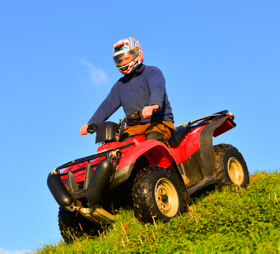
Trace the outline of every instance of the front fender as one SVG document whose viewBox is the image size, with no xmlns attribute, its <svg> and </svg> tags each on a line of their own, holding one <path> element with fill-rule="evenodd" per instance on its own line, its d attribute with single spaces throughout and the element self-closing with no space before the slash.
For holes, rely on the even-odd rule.
<svg viewBox="0 0 280 254">
<path fill-rule="evenodd" d="M 118 164 L 117 169 L 118 170 L 126 166 L 136 162 L 136 161 L 140 156 L 144 155 L 151 165 L 158 165 L 162 167 L 168 168 L 168 167 L 174 160 L 174 159 L 170 151 L 167 147 L 167 146 L 160 142 L 156 140 L 147 140 L 147 141 L 136 144 L 133 148 L 129 149 L 126 153 L 124 153 Z"/>
<path fill-rule="evenodd" d="M 162 143 L 158 141 L 154 140 L 149 140 L 137 144 L 122 155 L 122 157 L 119 161 L 114 177 L 114 179 L 110 185 L 109 190 L 114 188 L 127 180 L 130 176 L 133 169 L 135 163 L 139 157 L 144 156 L 148 161 L 152 165 L 158 165 L 162 167 L 168 168 L 174 161 L 174 159 L 168 148 Z"/>
</svg>

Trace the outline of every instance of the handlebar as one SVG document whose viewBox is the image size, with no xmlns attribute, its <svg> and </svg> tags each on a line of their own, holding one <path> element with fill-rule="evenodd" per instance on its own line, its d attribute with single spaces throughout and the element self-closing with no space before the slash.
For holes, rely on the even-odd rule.
<svg viewBox="0 0 280 254">
<path fill-rule="evenodd" d="M 139 111 L 141 110 L 132 111 L 130 116 L 126 116 L 122 121 L 120 120 L 121 121 L 119 125 L 120 125 L 133 122 L 136 121 L 141 121 L 142 114 L 143 113 Z M 88 133 L 93 134 L 97 129 L 98 123 L 91 123 L 93 124 L 89 124 L 88 127 L 87 131 Z M 157 113 L 159 110 L 154 108 L 153 113 Z"/>
<path fill-rule="evenodd" d="M 133 122 L 141 119 L 142 115 L 142 111 L 141 113 L 140 110 L 135 111 L 131 112 L 131 115 L 126 117 L 127 121 L 126 120 L 127 124 L 129 122 Z M 159 111 L 158 109 L 154 109 L 153 112 L 153 114 L 158 112 Z"/>
</svg>

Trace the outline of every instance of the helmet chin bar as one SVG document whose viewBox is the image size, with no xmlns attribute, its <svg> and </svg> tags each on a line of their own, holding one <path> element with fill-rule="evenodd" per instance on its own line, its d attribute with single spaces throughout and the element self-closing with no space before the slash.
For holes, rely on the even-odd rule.
<svg viewBox="0 0 280 254">
<path fill-rule="evenodd" d="M 141 62 L 139 63 L 138 59 L 134 59 L 134 60 L 127 64 L 123 66 L 118 67 L 117 65 L 117 67 L 120 72 L 125 75 L 129 74 L 130 73 L 138 67 L 141 63 Z"/>
<path fill-rule="evenodd" d="M 117 68 L 121 71 L 126 71 L 131 63 L 132 61 L 131 62 L 123 66 L 117 66 Z"/>
</svg>

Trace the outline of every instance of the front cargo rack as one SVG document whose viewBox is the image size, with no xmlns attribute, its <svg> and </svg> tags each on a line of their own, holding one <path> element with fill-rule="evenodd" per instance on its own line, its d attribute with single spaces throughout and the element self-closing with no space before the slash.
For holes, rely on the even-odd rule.
<svg viewBox="0 0 280 254">
<path fill-rule="evenodd" d="M 123 146 L 118 147 L 113 149 L 96 154 L 92 155 L 82 158 L 77 159 L 64 164 L 56 168 L 55 171 L 69 167 L 70 167 L 77 164 L 88 161 L 104 156 L 113 151 L 120 150 L 124 149 L 133 145 L 135 145 L 135 143 L 133 142 L 128 144 L 127 144 Z M 77 172 L 82 170 L 86 168 L 84 167 L 71 172 Z M 59 175 L 63 175 L 65 174 L 61 174 Z"/>
</svg>

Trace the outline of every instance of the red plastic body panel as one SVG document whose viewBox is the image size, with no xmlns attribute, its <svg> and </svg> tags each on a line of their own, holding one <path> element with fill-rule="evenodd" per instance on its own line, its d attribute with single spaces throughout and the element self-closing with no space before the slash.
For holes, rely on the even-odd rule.
<svg viewBox="0 0 280 254">
<path fill-rule="evenodd" d="M 73 166 L 65 169 L 62 173 L 67 173 L 67 172 L 70 168 L 72 172 L 73 171 L 86 166 L 89 163 L 87 162 L 82 162 L 84 163 L 80 163 Z M 74 173 L 76 182 L 79 182 L 84 181 L 84 177 L 85 173 L 84 171 L 79 171 L 79 172 Z M 61 176 L 62 181 L 67 179 L 67 175 L 63 175 L 65 176 Z"/>
<path fill-rule="evenodd" d="M 143 135 L 139 135 L 132 138 L 130 139 L 125 142 L 113 142 L 102 145 L 99 148 L 98 146 L 97 153 L 98 153 L 110 150 L 110 149 L 114 149 L 120 146 L 122 146 L 126 144 L 133 143 L 137 144 L 145 141 L 145 136 Z M 127 149 L 131 149 L 131 147 L 124 149 L 122 149 L 122 152 L 126 151 Z"/>
<path fill-rule="evenodd" d="M 191 132 L 186 135 L 182 141 L 179 147 L 175 148 L 171 148 L 172 151 L 174 156 L 177 163 L 178 164 L 185 161 L 200 148 L 199 139 L 200 134 L 202 130 L 205 126 L 202 126 L 195 129 Z"/>
<path fill-rule="evenodd" d="M 136 161 L 140 156 L 144 155 L 151 165 L 158 165 L 162 167 L 168 168 L 171 163 L 175 160 L 179 164 L 185 161 L 193 154 L 200 149 L 200 139 L 199 139 L 201 132 L 206 125 L 205 126 L 201 126 L 186 134 L 179 147 L 175 148 L 171 148 L 172 154 L 168 148 L 162 143 L 158 141 L 154 140 L 145 140 L 145 135 L 139 135 L 135 137 L 124 142 L 113 142 L 102 145 L 97 149 L 97 154 L 106 151 L 131 143 L 135 142 L 135 145 L 125 148 L 121 150 L 122 156 L 119 160 L 116 170 L 120 170 L 119 169 L 136 162 Z M 237 125 L 228 117 L 221 126 L 220 126 L 214 131 L 213 136 L 215 137 L 235 127 Z M 72 171 L 86 166 L 89 162 L 84 162 L 67 168 L 62 172 L 65 173 L 70 169 Z M 75 175 L 76 182 L 83 182 L 84 180 L 85 170 L 81 170 L 83 171 L 76 172 Z M 90 161 L 94 164 L 98 163 L 106 157 L 104 156 Z M 67 179 L 67 175 L 61 177 L 62 181 Z M 97 169 L 95 167 L 93 170 Z"/>
<path fill-rule="evenodd" d="M 158 165 L 162 167 L 166 167 L 167 168 L 174 160 L 170 152 L 166 146 L 162 143 L 158 141 L 154 140 L 147 140 L 147 141 L 140 143 L 136 144 L 136 146 L 128 150 L 127 153 L 123 153 L 123 155 L 119 162 L 118 167 L 117 165 L 117 170 L 133 163 L 142 155 L 144 155 L 151 165 Z"/>
<path fill-rule="evenodd" d="M 131 139 L 130 139 L 126 142 L 113 142 L 102 145 L 97 149 L 97 153 L 99 153 L 113 149 L 122 146 L 126 144 L 133 143 L 133 142 L 137 144 L 146 140 L 144 135 L 139 135 L 135 137 Z M 73 171 L 86 166 L 89 162 L 83 162 L 67 168 L 61 173 L 68 173 L 66 172 L 70 169 L 72 171 Z M 84 180 L 85 174 L 85 170 L 84 170 L 74 173 L 75 178 L 76 182 L 83 182 Z M 106 157 L 104 156 L 103 156 L 96 159 L 90 161 L 91 163 L 96 164 L 98 163 Z M 131 146 L 121 150 L 124 155 L 128 150 L 133 149 L 134 146 Z M 66 180 L 67 179 L 67 175 L 61 177 L 62 180 Z M 93 171 L 95 171 L 96 167 L 95 168 L 94 166 Z M 119 160 L 121 161 L 123 157 Z"/>
</svg>

